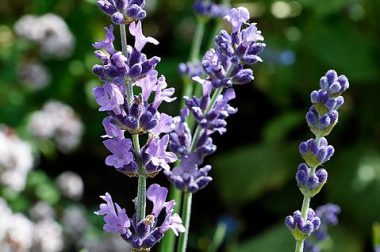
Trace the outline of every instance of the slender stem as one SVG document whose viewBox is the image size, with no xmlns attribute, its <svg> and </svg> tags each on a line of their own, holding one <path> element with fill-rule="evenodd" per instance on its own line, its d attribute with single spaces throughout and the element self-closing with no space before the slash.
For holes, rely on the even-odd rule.
<svg viewBox="0 0 380 252">
<path fill-rule="evenodd" d="M 145 169 L 142 163 L 140 156 L 140 152 L 139 135 L 137 134 L 132 134 L 132 139 L 135 151 L 136 158 L 138 166 L 138 174 L 139 172 L 138 179 L 137 197 L 136 210 L 136 216 L 137 222 L 138 222 L 145 218 L 146 204 L 146 180 Z"/>
<path fill-rule="evenodd" d="M 304 219 L 308 218 L 307 217 L 308 210 L 310 205 L 310 198 L 311 200 L 310 196 L 306 195 L 305 197 L 304 195 L 302 206 L 301 212 Z"/>
<path fill-rule="evenodd" d="M 304 245 L 304 241 L 296 241 L 296 245 L 295 252 L 302 252 L 303 250 Z"/>
<path fill-rule="evenodd" d="M 146 206 L 146 178 L 145 169 L 142 163 L 140 155 L 140 143 L 138 134 L 132 134 L 132 140 L 135 152 L 135 157 L 137 161 L 138 167 L 138 186 L 137 191 L 136 214 L 136 222 L 138 222 L 145 218 Z M 127 40 L 126 29 L 125 24 L 120 24 L 120 31 L 122 51 L 123 55 L 127 57 Z M 134 97 L 133 90 L 133 83 L 128 81 L 127 80 L 126 87 L 126 91 L 128 104 L 131 105 L 133 102 Z"/>
<path fill-rule="evenodd" d="M 197 19 L 197 24 L 195 32 L 193 39 L 191 52 L 190 56 L 190 60 L 193 61 L 197 60 L 199 59 L 200 51 L 204 34 L 206 23 L 207 22 L 203 19 L 199 17 Z"/>
<path fill-rule="evenodd" d="M 208 252 L 215 252 L 218 250 L 222 243 L 224 239 L 226 234 L 227 226 L 225 223 L 221 222 L 222 223 L 219 223 L 214 234 L 212 242 L 208 250 Z"/>
<path fill-rule="evenodd" d="M 192 193 L 186 192 L 184 194 L 183 206 L 182 213 L 182 220 L 183 220 L 186 231 L 180 236 L 179 241 L 177 252 L 186 252 L 190 223 L 191 211 L 192 197 Z"/>
<path fill-rule="evenodd" d="M 191 49 L 189 58 L 191 62 L 194 62 L 199 60 L 199 56 L 205 29 L 206 21 L 204 20 L 205 19 L 197 18 L 197 24 L 194 35 Z M 184 81 L 184 85 L 183 89 L 182 96 L 191 96 L 193 92 L 193 83 L 191 79 L 185 76 Z M 184 100 L 182 99 L 180 106 L 180 108 L 184 107 Z"/>
<path fill-rule="evenodd" d="M 125 24 L 121 24 L 120 27 L 121 44 L 122 48 L 122 52 L 125 57 L 127 54 L 127 40 L 126 29 Z"/>
</svg>

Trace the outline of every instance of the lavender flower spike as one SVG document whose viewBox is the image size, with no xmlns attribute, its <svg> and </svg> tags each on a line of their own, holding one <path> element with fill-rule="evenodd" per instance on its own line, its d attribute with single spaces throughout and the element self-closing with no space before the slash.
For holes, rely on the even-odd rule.
<svg viewBox="0 0 380 252">
<path fill-rule="evenodd" d="M 185 230 L 181 218 L 173 212 L 175 204 L 174 200 L 166 202 L 166 198 L 168 193 L 167 189 L 156 184 L 152 184 L 148 189 L 146 195 L 147 199 L 152 202 L 153 206 L 150 214 L 145 216 L 141 221 L 136 221 L 136 218 L 128 218 L 125 209 L 120 207 L 117 203 L 113 203 L 111 196 L 107 192 L 106 195 L 101 197 L 106 203 L 100 204 L 100 210 L 94 213 L 98 215 L 103 215 L 105 223 L 104 228 L 105 232 L 117 233 L 132 246 L 133 250 L 143 252 L 148 251 L 163 238 L 164 234 L 170 229 L 177 235 L 186 231 Z M 159 221 L 159 216 L 163 215 L 163 221 Z M 163 208 L 165 211 L 163 214 Z"/>
<path fill-rule="evenodd" d="M 312 133 L 315 135 L 315 139 L 310 139 L 299 144 L 299 151 L 305 162 L 300 164 L 295 177 L 299 188 L 304 197 L 301 211 L 296 211 L 293 216 L 289 216 L 285 219 L 285 223 L 292 233 L 296 241 L 296 252 L 303 252 L 304 248 L 309 251 L 318 252 L 318 248 L 310 243 L 304 244 L 305 239 L 311 235 L 321 238 L 327 234 L 324 225 L 319 232 L 315 226 L 309 226 L 306 231 L 304 224 L 305 220 L 309 218 L 311 207 L 309 210 L 310 201 L 322 188 L 327 181 L 328 175 L 327 171 L 323 168 L 317 168 L 326 162 L 331 158 L 335 151 L 333 146 L 329 145 L 325 137 L 329 134 L 338 121 L 338 110 L 345 101 L 341 95 L 349 86 L 347 78 L 344 75 L 338 76 L 334 70 L 330 70 L 320 79 L 320 90 L 312 91 L 311 96 L 312 105 L 306 115 L 306 120 Z M 327 205 L 318 209 L 317 214 L 327 224 L 336 224 L 337 220 L 336 216 L 340 211 L 339 207 L 332 205 Z"/>
</svg>

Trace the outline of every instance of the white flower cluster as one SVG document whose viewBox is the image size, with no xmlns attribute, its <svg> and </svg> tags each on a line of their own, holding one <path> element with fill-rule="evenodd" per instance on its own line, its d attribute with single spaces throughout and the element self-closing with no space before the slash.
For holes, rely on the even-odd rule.
<svg viewBox="0 0 380 252">
<path fill-rule="evenodd" d="M 33 168 L 34 158 L 32 152 L 31 146 L 27 142 L 23 141 L 10 129 L 5 126 L 1 126 L 0 129 L 0 183 L 4 185 L 8 188 L 13 191 L 18 192 L 22 191 L 25 187 L 26 179 L 29 171 Z"/>
<path fill-rule="evenodd" d="M 73 200 L 80 200 L 82 196 L 84 188 L 84 186 L 82 178 L 77 174 L 73 172 L 69 171 L 65 171 L 57 177 L 56 182 L 62 194 L 67 197 Z"/>
<path fill-rule="evenodd" d="M 61 102 L 52 100 L 45 103 L 42 110 L 32 113 L 31 117 L 28 124 L 28 129 L 31 135 L 42 140 L 53 140 L 59 150 L 65 153 L 72 151 L 79 145 L 84 129 L 84 127 L 80 119 L 76 115 L 73 109 L 69 106 Z"/>
<path fill-rule="evenodd" d="M 72 54 L 75 44 L 75 39 L 64 20 L 61 17 L 51 13 L 49 13 L 39 17 L 32 15 L 25 15 L 20 18 L 16 23 L 14 27 L 15 31 L 19 36 L 37 43 L 40 45 L 42 54 L 47 57 L 64 58 L 69 56 Z"/>
<path fill-rule="evenodd" d="M 63 250 L 63 239 L 62 228 L 55 220 L 48 217 L 34 223 L 21 213 L 13 213 L 5 201 L 0 197 L 0 251 L 5 252 L 26 252 L 30 251 L 47 252 L 57 252 Z"/>
<path fill-rule="evenodd" d="M 48 71 L 45 66 L 38 62 L 29 62 L 27 63 L 23 63 L 18 66 L 17 71 L 18 75 L 22 82 L 22 84 L 28 87 L 33 90 L 39 90 L 47 86 L 49 83 L 51 79 L 50 73 Z"/>
</svg>

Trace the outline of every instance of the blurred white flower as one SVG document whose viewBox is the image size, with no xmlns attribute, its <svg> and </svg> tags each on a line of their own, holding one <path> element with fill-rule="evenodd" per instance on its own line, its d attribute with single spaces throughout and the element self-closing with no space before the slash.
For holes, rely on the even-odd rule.
<svg viewBox="0 0 380 252">
<path fill-rule="evenodd" d="M 67 197 L 74 200 L 79 200 L 82 196 L 84 187 L 82 178 L 77 174 L 73 172 L 69 171 L 66 171 L 58 176 L 56 180 L 56 182 L 61 191 L 62 194 Z"/>
<path fill-rule="evenodd" d="M 47 86 L 49 83 L 51 79 L 50 73 L 48 71 L 45 66 L 38 62 L 27 62 L 20 64 L 17 69 L 17 72 L 22 84 L 28 87 L 33 90 L 38 90 L 43 88 Z"/>
<path fill-rule="evenodd" d="M 62 227 L 54 220 L 50 218 L 46 218 L 40 221 L 35 224 L 34 235 L 34 251 L 43 252 L 57 252 L 63 250 L 63 238 Z"/>
<path fill-rule="evenodd" d="M 47 202 L 43 201 L 38 201 L 37 203 L 33 205 L 33 206 L 29 211 L 29 213 L 32 218 L 33 219 L 38 221 L 47 218 L 54 218 L 55 216 L 55 212 L 54 210 Z"/>
<path fill-rule="evenodd" d="M 76 243 L 80 242 L 80 238 L 82 237 L 88 226 L 88 223 L 85 216 L 85 210 L 80 207 L 76 205 L 66 208 L 64 211 L 62 222 L 64 229 L 65 235 L 67 238 L 69 243 Z"/>
<path fill-rule="evenodd" d="M 35 42 L 39 44 L 41 48 L 41 53 L 45 56 L 49 57 L 64 58 L 69 56 L 72 54 L 75 44 L 75 38 L 62 18 L 55 14 L 49 13 L 39 17 L 32 15 L 25 15 L 20 18 L 16 23 L 14 27 L 16 32 L 19 36 Z"/>
<path fill-rule="evenodd" d="M 1 126 L 0 129 L 0 182 L 10 189 L 16 192 L 22 191 L 24 189 L 28 172 L 33 168 L 34 158 L 32 152 L 31 146 L 26 142 L 22 141 L 14 132 L 5 126 Z"/>
<path fill-rule="evenodd" d="M 33 243 L 33 236 L 34 224 L 30 220 L 20 213 L 17 213 L 10 216 L 9 220 L 10 224 L 7 229 L 5 235 L 5 239 L 1 242 L 0 247 L 0 251 L 24 252 L 27 252 L 31 250 Z"/>
<path fill-rule="evenodd" d="M 79 145 L 84 129 L 83 125 L 79 118 L 76 115 L 73 109 L 67 105 L 61 102 L 54 100 L 46 102 L 42 110 L 32 113 L 28 125 L 28 130 L 33 136 L 42 140 L 46 140 L 50 139 L 54 141 L 60 151 L 65 152 L 69 152 L 75 149 Z"/>
</svg>

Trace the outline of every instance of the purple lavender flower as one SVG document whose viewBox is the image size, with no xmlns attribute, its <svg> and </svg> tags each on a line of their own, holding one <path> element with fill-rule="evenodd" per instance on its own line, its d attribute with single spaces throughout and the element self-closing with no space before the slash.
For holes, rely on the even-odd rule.
<svg viewBox="0 0 380 252">
<path fill-rule="evenodd" d="M 163 113 L 159 113 L 158 109 L 162 102 L 172 102 L 177 98 L 173 97 L 175 89 L 168 87 L 164 76 L 158 77 L 158 72 L 154 69 L 159 60 L 158 56 L 148 59 L 141 51 L 147 43 L 159 43 L 154 38 L 143 36 L 141 21 L 129 24 L 130 34 L 135 37 L 135 44 L 133 48 L 129 46 L 125 55 L 121 52 L 116 50 L 113 44 L 115 39 L 112 26 L 105 28 L 106 38 L 93 45 L 98 50 L 94 53 L 100 60 L 103 65 L 96 65 L 93 70 L 104 83 L 104 86 L 96 87 L 93 91 L 96 100 L 100 107 L 99 111 L 107 111 L 109 116 L 104 119 L 103 123 L 106 133 L 105 137 L 110 138 L 104 141 L 105 147 L 113 153 L 106 160 L 106 164 L 129 176 L 138 176 L 137 159 L 143 159 L 146 166 L 146 175 L 153 176 L 163 169 L 169 169 L 169 164 L 178 159 L 174 153 L 165 151 L 170 137 L 165 135 L 173 130 L 171 117 Z M 135 153 L 130 140 L 124 138 L 125 131 L 134 134 L 149 134 L 149 140 L 139 153 Z M 141 94 L 131 97 L 127 97 L 127 85 L 133 85 L 141 88 Z M 118 0 L 112 3 L 118 4 Z"/>
<path fill-rule="evenodd" d="M 140 221 L 136 222 L 135 218 L 128 218 L 125 209 L 120 207 L 117 203 L 114 204 L 111 197 L 107 192 L 105 196 L 100 196 L 107 203 L 101 203 L 99 211 L 95 212 L 98 215 L 104 215 L 104 219 L 105 223 L 104 228 L 105 232 L 117 233 L 133 247 L 133 249 L 140 251 L 147 251 L 162 239 L 165 233 L 170 229 L 177 235 L 186 231 L 185 230 L 181 218 L 173 212 L 175 204 L 174 200 L 166 202 L 168 191 L 166 188 L 162 187 L 157 184 L 153 184 L 148 188 L 146 198 L 154 204 L 150 214 Z M 162 215 L 163 221 L 160 220 Z"/>
<path fill-rule="evenodd" d="M 304 214 L 309 207 L 310 199 L 316 195 L 327 181 L 328 175 L 327 171 L 323 168 L 317 168 L 330 159 L 334 153 L 334 147 L 329 145 L 325 136 L 329 134 L 336 123 L 338 119 L 338 114 L 337 109 L 343 104 L 344 100 L 341 95 L 349 86 L 347 78 L 342 75 L 338 77 L 337 73 L 333 70 L 329 70 L 321 79 L 320 84 L 321 89 L 311 92 L 311 101 L 313 104 L 306 115 L 306 120 L 315 138 L 302 142 L 299 146 L 299 151 L 305 162 L 300 164 L 295 177 L 299 188 L 304 197 L 302 208 Z M 295 212 L 293 216 L 288 216 L 285 221 L 286 224 L 297 241 L 296 251 L 302 251 L 304 240 L 312 234 L 318 240 L 326 239 L 327 231 L 326 225 L 337 223 L 337 215 L 340 211 L 340 207 L 330 204 L 325 205 L 325 206 L 318 208 L 316 212 L 322 222 L 326 224 L 321 226 L 320 231 L 315 231 L 319 228 L 310 229 L 307 233 L 300 224 L 297 231 L 295 224 L 297 218 L 299 219 L 300 212 Z M 305 245 L 305 251 L 319 252 L 319 248 L 309 241 Z M 305 215 L 301 216 L 301 220 L 305 219 Z"/>
<path fill-rule="evenodd" d="M 321 89 L 313 91 L 311 94 L 311 101 L 313 105 L 310 107 L 309 111 L 306 116 L 307 122 L 312 132 L 319 137 L 326 136 L 330 133 L 332 129 L 338 121 L 338 114 L 337 110 L 344 104 L 344 98 L 340 95 L 349 88 L 349 83 L 347 77 L 343 75 L 338 76 L 334 70 L 330 70 L 320 79 L 320 85 Z"/>
<path fill-rule="evenodd" d="M 100 215 L 104 215 L 105 224 L 102 228 L 107 232 L 125 234 L 130 233 L 129 229 L 131 225 L 131 222 L 126 213 L 125 209 L 120 207 L 117 203 L 113 203 L 111 195 L 107 193 L 99 198 L 103 199 L 106 203 L 100 204 L 100 210 L 94 213 Z"/>
<path fill-rule="evenodd" d="M 99 111 L 112 111 L 117 115 L 121 114 L 121 111 L 120 106 L 125 103 L 124 102 L 124 98 L 119 87 L 117 85 L 110 83 L 106 83 L 101 87 L 96 87 L 93 91 L 96 101 L 100 106 Z"/>
<path fill-rule="evenodd" d="M 207 165 L 202 168 L 198 168 L 200 161 L 199 156 L 195 153 L 191 153 L 190 155 L 183 159 L 180 166 L 176 167 L 173 171 L 165 170 L 164 173 L 167 177 L 169 181 L 182 191 L 194 193 L 202 189 L 210 183 L 213 179 L 207 174 L 211 169 L 211 165 Z"/>
<path fill-rule="evenodd" d="M 102 11 L 107 15 L 111 17 L 112 22 L 116 24 L 127 24 L 132 22 L 135 20 L 143 19 L 146 15 L 146 11 L 143 9 L 145 5 L 145 0 L 97 0 L 97 4 Z"/>
<path fill-rule="evenodd" d="M 320 138 L 318 143 L 315 139 L 310 139 L 304 142 L 302 142 L 299 146 L 299 150 L 301 155 L 304 159 L 307 164 L 311 167 L 316 167 L 324 163 L 330 159 L 334 153 L 334 149 L 333 146 L 329 145 L 326 138 L 322 137 L 323 138 Z"/>
<path fill-rule="evenodd" d="M 220 4 L 216 4 L 213 2 L 202 0 L 196 0 L 193 5 L 194 10 L 199 16 L 213 18 L 219 17 L 223 17 L 229 13 L 230 7 L 227 5 Z"/>
<path fill-rule="evenodd" d="M 130 24 L 129 28 L 130 34 L 134 36 L 135 38 L 135 47 L 137 51 L 141 51 L 146 44 L 147 43 L 151 43 L 155 45 L 158 45 L 159 43 L 157 40 L 152 37 L 145 37 L 142 32 L 142 26 L 141 21 L 139 21 L 136 23 L 134 22 Z"/>
<path fill-rule="evenodd" d="M 298 170 L 296 174 L 296 178 L 297 184 L 303 194 L 309 195 L 311 197 L 315 196 L 321 189 L 326 182 L 328 177 L 328 173 L 325 169 L 321 168 L 317 170 L 313 173 L 306 163 L 302 163 L 298 166 Z"/>
<path fill-rule="evenodd" d="M 127 51 L 127 55 L 123 55 L 123 53 L 115 50 L 113 43 L 115 39 L 113 33 L 113 27 L 111 24 L 110 28 L 105 28 L 106 35 L 106 39 L 93 44 L 94 47 L 99 50 L 94 53 L 101 61 L 103 65 L 96 65 L 93 67 L 93 71 L 102 81 L 106 81 L 117 84 L 123 84 L 125 79 L 128 78 L 135 82 L 143 78 L 151 71 L 152 71 L 160 60 L 159 56 L 148 59 L 146 55 L 141 52 L 146 43 L 158 44 L 158 41 L 151 37 L 145 37 L 142 32 L 141 22 L 139 20 L 138 23 L 132 22 L 129 29 L 131 33 L 135 38 L 135 47 L 133 48 L 129 46 Z M 104 49 L 108 53 L 106 54 L 100 50 Z"/>
<path fill-rule="evenodd" d="M 182 77 L 183 76 L 187 76 L 190 78 L 192 78 L 196 76 L 200 76 L 204 74 L 203 68 L 200 62 L 199 61 L 195 61 L 193 62 L 181 63 L 179 66 L 179 71 Z"/>
<path fill-rule="evenodd" d="M 134 176 L 137 175 L 137 165 L 134 156 L 132 147 L 132 143 L 130 139 L 119 139 L 115 138 L 113 139 L 108 139 L 103 142 L 106 147 L 112 154 L 107 157 L 105 161 L 106 165 L 112 166 L 117 170 L 130 176 Z"/>
<path fill-rule="evenodd" d="M 240 31 L 241 26 L 250 19 L 250 15 L 247 9 L 243 7 L 240 7 L 232 9 L 228 15 L 224 17 L 225 20 L 231 23 L 233 33 Z"/>
<path fill-rule="evenodd" d="M 328 230 L 329 226 L 333 225 L 334 226 L 338 224 L 338 217 L 336 217 L 340 214 L 340 210 L 341 211 L 339 206 L 334 204 L 328 203 L 317 208 L 315 212 L 318 217 L 320 218 L 321 222 L 320 228 L 312 234 L 312 236 L 305 241 L 305 252 L 319 252 L 320 250 L 320 244 L 324 241 L 329 238 Z"/>
<path fill-rule="evenodd" d="M 205 130 L 210 134 L 217 131 L 221 134 L 227 131 L 225 127 L 227 124 L 225 120 L 229 115 L 237 112 L 237 110 L 229 105 L 228 102 L 236 97 L 234 90 L 230 87 L 223 95 L 219 95 L 215 104 L 212 109 L 207 109 L 210 103 L 210 95 L 208 91 L 204 91 L 202 98 L 191 97 L 193 98 L 184 97 L 186 105 L 191 112 L 201 128 Z M 206 86 L 204 84 L 204 89 Z"/>
<path fill-rule="evenodd" d="M 288 228 L 292 233 L 296 240 L 299 241 L 303 240 L 307 237 L 309 236 L 320 227 L 321 221 L 320 219 L 310 207 L 308 210 L 307 216 L 306 220 L 305 217 L 304 219 L 300 211 L 295 211 L 292 216 L 290 215 L 286 217 L 285 222 L 285 223 Z"/>
<path fill-rule="evenodd" d="M 171 171 L 165 170 L 165 174 L 171 183 L 181 190 L 188 192 L 193 193 L 203 188 L 212 180 L 208 173 L 212 167 L 208 165 L 199 169 L 205 157 L 215 152 L 216 147 L 213 143 L 211 136 L 214 132 L 218 132 L 222 135 L 226 130 L 226 118 L 232 114 L 236 113 L 237 109 L 232 107 L 229 103 L 236 97 L 232 84 L 242 84 L 250 82 L 253 78 L 253 73 L 251 69 L 245 68 L 245 65 L 252 65 L 261 61 L 258 55 L 264 48 L 265 44 L 257 42 L 263 40 L 261 33 L 253 23 L 246 28 L 242 27 L 249 18 L 249 11 L 241 6 L 240 8 L 231 10 L 225 19 L 230 22 L 233 28 L 232 35 L 223 29 L 215 39 L 215 47 L 206 52 L 202 60 L 202 65 L 205 77 L 195 76 L 192 79 L 202 85 L 203 91 L 201 97 L 184 97 L 186 107 L 181 112 L 181 116 L 173 119 L 175 129 L 170 135 L 170 148 L 180 159 L 181 163 Z M 189 127 L 186 121 L 191 112 L 198 126 L 193 136 Z M 250 60 L 253 56 L 257 60 Z"/>
<path fill-rule="evenodd" d="M 177 160 L 177 156 L 172 152 L 165 152 L 169 142 L 169 135 L 166 135 L 160 139 L 159 138 L 155 138 L 148 143 L 142 150 L 142 157 L 144 165 L 146 168 L 146 172 L 148 176 L 154 176 L 162 169 L 166 170 L 170 169 L 169 163 L 173 163 Z"/>
</svg>

